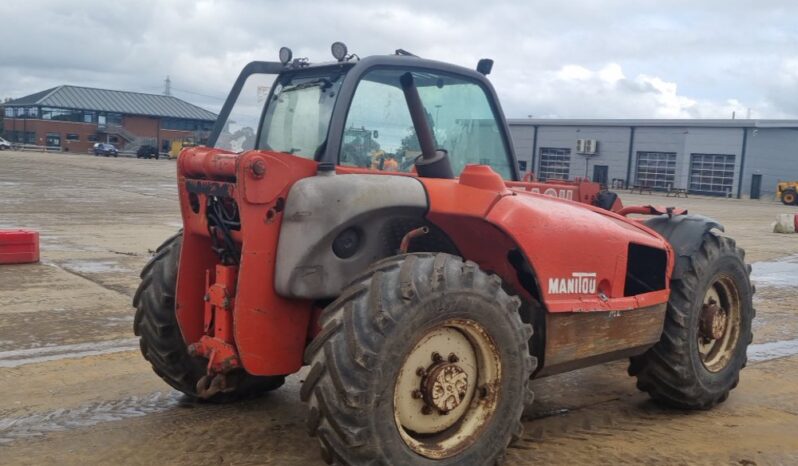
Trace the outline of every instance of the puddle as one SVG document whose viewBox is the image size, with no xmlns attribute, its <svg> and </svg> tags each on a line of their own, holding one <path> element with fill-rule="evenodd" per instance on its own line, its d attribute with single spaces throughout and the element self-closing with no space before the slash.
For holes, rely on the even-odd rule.
<svg viewBox="0 0 798 466">
<path fill-rule="evenodd" d="M 121 399 L 82 405 L 76 408 L 60 409 L 18 417 L 0 418 L 0 445 L 7 444 L 17 440 L 36 438 L 52 432 L 62 431 L 74 428 L 88 427 L 101 423 L 143 416 L 156 413 L 179 405 L 184 396 L 175 390 L 170 392 L 157 392 L 142 396 L 133 396 Z"/>
<path fill-rule="evenodd" d="M 751 279 L 755 285 L 762 287 L 770 286 L 773 287 L 793 287 L 798 286 L 798 255 L 793 255 L 775 261 L 755 262 L 752 265 Z"/>
<path fill-rule="evenodd" d="M 753 344 L 748 347 L 747 353 L 749 361 L 764 361 L 798 354 L 798 339 L 787 340 L 771 342 L 759 344 Z"/>
<path fill-rule="evenodd" d="M 0 351 L 0 368 L 12 368 L 30 364 L 39 363 L 57 360 L 79 358 L 133 350 L 139 347 L 137 338 L 105 341 L 63 345 L 43 346 L 18 350 Z"/>
<path fill-rule="evenodd" d="M 95 261 L 74 260 L 70 261 L 62 262 L 61 266 L 72 271 L 79 273 L 97 273 L 120 272 L 128 272 L 131 271 L 121 266 L 117 262 L 111 261 Z"/>
</svg>

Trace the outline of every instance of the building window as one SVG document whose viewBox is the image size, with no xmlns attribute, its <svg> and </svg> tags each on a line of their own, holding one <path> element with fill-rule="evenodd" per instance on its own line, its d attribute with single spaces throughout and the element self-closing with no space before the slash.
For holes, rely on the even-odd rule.
<svg viewBox="0 0 798 466">
<path fill-rule="evenodd" d="M 14 107 L 5 107 L 4 112 L 5 117 L 9 118 L 13 118 L 15 115 Z"/>
<path fill-rule="evenodd" d="M 676 164 L 676 153 L 672 152 L 645 152 L 637 151 L 636 181 L 638 185 L 647 187 L 653 189 L 660 189 L 664 190 L 673 187 L 675 178 Z"/>
<path fill-rule="evenodd" d="M 34 132 L 25 132 L 24 143 L 27 144 L 36 144 L 36 133 Z"/>
<path fill-rule="evenodd" d="M 65 121 L 80 122 L 84 122 L 84 114 L 83 110 L 66 109 L 58 108 L 53 108 L 43 107 L 41 114 L 42 119 L 49 120 Z"/>
<path fill-rule="evenodd" d="M 110 136 L 108 140 L 109 140 L 110 143 L 114 143 L 115 144 L 119 142 L 119 140 L 117 136 Z"/>
<path fill-rule="evenodd" d="M 202 121 L 200 120 L 194 120 L 171 118 L 163 118 L 161 121 L 161 125 L 162 129 L 184 131 L 211 131 L 215 122 Z"/>
<path fill-rule="evenodd" d="M 99 140 L 99 139 L 98 135 L 94 134 L 91 134 L 87 136 L 87 140 L 90 142 L 98 142 Z"/>
<path fill-rule="evenodd" d="M 46 145 L 49 146 L 60 146 L 61 142 L 60 135 L 59 133 L 47 133 L 46 140 Z"/>
<path fill-rule="evenodd" d="M 697 193 L 713 195 L 728 196 L 732 191 L 734 179 L 735 155 L 727 154 L 713 154 L 693 153 L 691 155 L 689 191 Z"/>
<path fill-rule="evenodd" d="M 538 176 L 540 180 L 557 179 L 568 180 L 570 172 L 570 156 L 571 152 L 570 148 L 557 148 L 541 147 L 539 151 L 540 157 L 540 168 Z"/>
<path fill-rule="evenodd" d="M 108 113 L 107 116 L 107 123 L 110 125 L 122 125 L 122 115 L 117 113 Z"/>
<path fill-rule="evenodd" d="M 74 133 L 67 133 L 65 137 L 66 140 L 69 141 L 79 141 L 80 139 L 78 134 Z"/>
<path fill-rule="evenodd" d="M 83 117 L 83 122 L 86 123 L 96 123 L 97 119 L 97 115 L 96 112 L 89 111 L 85 111 Z"/>
</svg>

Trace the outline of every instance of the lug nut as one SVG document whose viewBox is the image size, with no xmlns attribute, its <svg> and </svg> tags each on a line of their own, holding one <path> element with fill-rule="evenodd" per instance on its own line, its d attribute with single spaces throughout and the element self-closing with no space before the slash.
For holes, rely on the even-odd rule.
<svg viewBox="0 0 798 466">
<path fill-rule="evenodd" d="M 419 367 L 416 371 L 417 376 L 422 377 L 426 376 L 426 372 L 425 368 L 421 367 Z"/>
<path fill-rule="evenodd" d="M 415 399 L 420 399 L 422 398 L 422 394 L 420 390 L 416 389 L 412 391 L 411 396 Z"/>
<path fill-rule="evenodd" d="M 433 352 L 431 356 L 433 362 L 437 363 L 442 361 L 443 358 L 442 357 L 438 352 Z"/>
<path fill-rule="evenodd" d="M 448 357 L 448 362 L 452 363 L 456 363 L 460 360 L 459 359 L 454 353 L 450 353 Z"/>
</svg>

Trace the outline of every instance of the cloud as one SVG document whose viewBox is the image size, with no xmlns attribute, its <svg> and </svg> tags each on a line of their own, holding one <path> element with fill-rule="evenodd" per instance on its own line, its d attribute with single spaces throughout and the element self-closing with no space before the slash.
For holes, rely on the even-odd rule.
<svg viewBox="0 0 798 466">
<path fill-rule="evenodd" d="M 460 0 L 397 0 L 393 2 L 339 1 L 169 0 L 83 0 L 77 3 L 60 0 L 3 0 L 4 22 L 0 35 L 0 98 L 21 96 L 63 83 L 160 93 L 165 76 L 170 75 L 175 95 L 211 109 L 218 109 L 239 70 L 250 60 L 275 60 L 280 45 L 292 46 L 296 56 L 307 56 L 313 61 L 329 60 L 329 43 L 341 39 L 359 56 L 387 53 L 401 47 L 428 58 L 474 66 L 480 57 L 496 59 L 492 79 L 508 116 L 545 115 L 565 117 L 656 117 L 675 116 L 726 117 L 750 107 L 757 117 L 798 117 L 798 29 L 794 25 L 798 4 L 787 0 L 771 0 L 766 7 L 741 0 L 645 2 L 574 0 L 567 2 L 547 2 Z"/>
<path fill-rule="evenodd" d="M 600 118 L 619 117 L 642 118 L 730 118 L 733 111 L 741 119 L 747 110 L 746 104 L 732 98 L 722 101 L 716 101 L 691 97 L 681 94 L 677 83 L 655 76 L 640 74 L 632 78 L 627 78 L 622 67 L 616 63 L 610 63 L 594 70 L 582 66 L 569 64 L 555 71 L 543 74 L 538 82 L 517 88 L 510 101 L 522 101 L 522 107 L 539 109 L 537 113 L 530 113 L 537 117 L 589 117 Z"/>
</svg>

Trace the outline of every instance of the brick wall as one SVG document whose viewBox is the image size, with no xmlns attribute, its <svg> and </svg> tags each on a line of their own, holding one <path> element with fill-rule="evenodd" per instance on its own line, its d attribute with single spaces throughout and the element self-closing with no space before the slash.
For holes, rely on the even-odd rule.
<svg viewBox="0 0 798 466">
<path fill-rule="evenodd" d="M 89 136 L 97 135 L 97 125 L 95 124 L 46 120 L 29 119 L 25 120 L 20 119 L 6 118 L 4 125 L 4 132 L 17 131 L 34 132 L 36 140 L 35 144 L 40 145 L 46 145 L 47 133 L 57 133 L 60 138 L 60 147 L 71 152 L 86 152 L 93 146 L 94 142 L 89 140 Z M 72 134 L 77 135 L 78 140 L 67 140 L 67 134 Z"/>
<path fill-rule="evenodd" d="M 98 135 L 97 125 L 90 123 L 69 122 L 50 120 L 4 118 L 4 131 L 7 136 L 12 132 L 35 132 L 36 145 L 46 145 L 47 133 L 57 133 L 60 138 L 60 147 L 65 151 L 86 153 L 93 145 L 95 141 L 88 140 L 90 136 L 97 136 L 100 142 L 106 142 L 105 134 Z M 151 117 L 129 116 L 123 116 L 122 127 L 137 136 L 150 138 L 158 140 L 159 150 L 165 139 L 171 147 L 172 140 L 180 140 L 193 137 L 193 132 L 173 130 L 159 129 L 160 119 Z M 117 136 L 117 142 L 110 141 L 121 150 L 125 150 L 125 141 L 121 136 Z M 67 140 L 67 134 L 77 134 L 78 140 Z"/>
<path fill-rule="evenodd" d="M 137 136 L 147 138 L 158 139 L 158 131 L 160 123 L 160 119 L 155 117 L 135 116 L 126 116 L 123 116 L 122 125 L 124 128 Z"/>
</svg>

